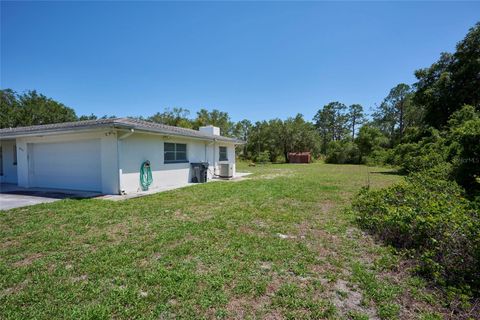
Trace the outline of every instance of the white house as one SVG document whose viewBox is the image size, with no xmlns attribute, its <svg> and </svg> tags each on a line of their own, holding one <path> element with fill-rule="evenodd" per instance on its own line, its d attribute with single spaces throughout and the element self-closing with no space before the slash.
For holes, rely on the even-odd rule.
<svg viewBox="0 0 480 320">
<path fill-rule="evenodd" d="M 126 118 L 115 118 L 12 128 L 0 129 L 0 182 L 9 183 L 28 188 L 35 187 L 93 191 L 109 194 L 135 193 L 141 190 L 140 179 L 140 168 L 145 161 L 149 160 L 153 179 L 149 189 L 156 189 L 184 185 L 192 180 L 192 169 L 190 163 L 199 162 L 209 162 L 208 179 L 220 175 L 220 169 L 224 174 L 227 168 L 230 175 L 235 176 L 235 146 L 244 142 L 232 138 L 221 136 L 219 128 L 211 126 L 201 127 L 199 131 Z"/>
</svg>

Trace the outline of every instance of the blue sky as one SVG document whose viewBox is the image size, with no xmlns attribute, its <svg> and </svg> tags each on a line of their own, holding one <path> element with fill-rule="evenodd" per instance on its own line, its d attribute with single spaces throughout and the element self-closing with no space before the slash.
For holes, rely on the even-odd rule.
<svg viewBox="0 0 480 320">
<path fill-rule="evenodd" d="M 453 51 L 456 44 L 480 18 L 480 2 L 175 2 L 1 2 L 1 88 L 11 88 L 19 92 L 29 89 L 35 89 L 75 109 L 78 114 L 117 115 L 150 115 L 167 107 L 189 108 L 193 113 L 202 107 L 227 111 L 235 121 L 246 118 L 254 121 L 278 117 L 283 118 L 301 113 L 309 120 L 320 107 L 331 101 L 340 101 L 346 104 L 360 103 L 369 111 L 388 94 L 389 89 L 398 83 L 414 83 L 414 69 L 428 66 L 436 60 L 442 51 Z"/>
</svg>

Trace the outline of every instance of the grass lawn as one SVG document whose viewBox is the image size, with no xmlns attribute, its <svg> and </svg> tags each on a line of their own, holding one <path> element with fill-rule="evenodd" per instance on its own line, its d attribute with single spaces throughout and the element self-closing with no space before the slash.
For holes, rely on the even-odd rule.
<svg viewBox="0 0 480 320">
<path fill-rule="evenodd" d="M 386 186 L 403 178 L 383 168 L 368 168 L 364 166 L 313 164 L 309 165 L 268 165 L 249 168 L 240 163 L 238 171 L 250 171 L 255 173 L 242 181 L 215 182 L 120 202 L 100 200 L 69 200 L 0 212 L 0 319 L 90 319 L 197 318 L 335 319 L 402 318 L 437 319 L 442 311 L 434 292 L 425 288 L 425 282 L 405 271 L 404 263 L 387 248 L 378 244 L 355 227 L 352 217 L 344 210 L 356 192 L 369 181 L 373 188 Z"/>
</svg>

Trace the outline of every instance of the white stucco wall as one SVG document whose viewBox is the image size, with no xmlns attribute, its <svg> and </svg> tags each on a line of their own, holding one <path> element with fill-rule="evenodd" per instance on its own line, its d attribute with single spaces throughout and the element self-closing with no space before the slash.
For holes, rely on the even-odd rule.
<svg viewBox="0 0 480 320">
<path fill-rule="evenodd" d="M 209 168 L 209 178 L 213 178 L 213 175 L 218 175 L 220 171 L 219 165 L 228 163 L 232 164 L 233 168 L 233 175 L 235 176 L 236 171 L 235 162 L 235 145 L 231 143 L 220 142 L 211 142 L 207 144 L 207 157 L 206 161 L 211 164 L 211 168 Z M 227 155 L 228 161 L 219 161 L 219 146 L 223 146 L 227 147 Z"/>
<path fill-rule="evenodd" d="M 102 129 L 101 130 L 72 133 L 17 138 L 16 140 L 6 140 L 1 142 L 4 147 L 4 175 L 1 181 L 16 183 L 22 187 L 35 187 L 38 182 L 34 178 L 35 160 L 30 157 L 33 153 L 36 144 L 61 143 L 68 149 L 76 143 L 91 140 L 100 141 L 100 155 L 96 154 L 95 159 L 100 162 L 101 192 L 105 194 L 117 194 L 123 190 L 126 193 L 134 193 L 140 191 L 140 166 L 144 161 L 149 160 L 151 164 L 153 179 L 151 190 L 184 185 L 192 181 L 191 162 L 208 162 L 210 166 L 208 173 L 208 179 L 219 173 L 219 163 L 231 163 L 235 170 L 235 147 L 233 143 L 214 142 L 190 138 L 172 137 L 156 134 L 135 132 L 129 135 L 124 131 Z M 164 142 L 187 144 L 187 155 L 188 163 L 164 163 Z M 219 146 L 227 147 L 228 161 L 219 162 Z M 15 142 L 17 147 L 17 165 L 13 167 L 13 152 L 9 151 Z M 48 155 L 42 154 L 42 166 L 48 165 Z M 74 164 L 71 170 L 75 170 Z"/>
<path fill-rule="evenodd" d="M 6 140 L 4 141 L 0 141 L 0 145 L 2 149 L 3 175 L 0 176 L 0 183 L 8 183 L 17 184 L 17 165 L 14 161 L 14 149 L 16 146 L 16 140 Z"/>
<path fill-rule="evenodd" d="M 63 143 L 74 144 L 79 141 L 87 141 L 92 139 L 96 139 L 100 140 L 100 155 L 95 155 L 96 159 L 99 159 L 101 168 L 100 172 L 101 176 L 101 192 L 107 194 L 118 194 L 119 188 L 117 146 L 116 131 L 100 130 L 80 133 L 63 134 L 28 137 L 17 138 L 17 161 L 18 185 L 22 187 L 34 187 L 36 183 L 32 174 L 34 166 L 34 159 L 30 159 L 35 144 L 48 143 Z M 75 166 L 72 164 L 72 170 L 75 170 Z"/>
<path fill-rule="evenodd" d="M 140 169 L 141 165 L 144 161 L 149 160 L 151 165 L 153 181 L 149 189 L 152 190 L 168 187 L 183 185 L 191 181 L 191 162 L 207 162 L 211 165 L 208 176 L 211 180 L 214 172 L 218 173 L 218 169 L 214 169 L 218 166 L 219 150 L 219 144 L 212 142 L 185 138 L 169 137 L 160 135 L 139 133 L 135 133 L 119 141 L 119 159 L 121 183 L 121 189 L 126 193 L 132 193 L 141 191 L 140 180 Z M 188 163 L 164 163 L 164 142 L 179 143 L 183 143 L 187 144 L 187 155 Z M 220 144 L 226 146 L 228 151 L 228 163 L 235 163 L 235 149 L 233 144 Z"/>
</svg>

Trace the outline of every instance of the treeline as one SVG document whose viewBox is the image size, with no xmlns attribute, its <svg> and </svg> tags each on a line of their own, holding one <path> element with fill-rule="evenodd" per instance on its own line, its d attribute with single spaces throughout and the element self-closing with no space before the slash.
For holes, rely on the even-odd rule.
<svg viewBox="0 0 480 320">
<path fill-rule="evenodd" d="M 393 88 L 373 116 L 373 120 L 362 127 L 354 143 L 358 150 L 351 153 L 360 155 L 356 158 L 350 156 L 347 161 L 365 161 L 369 163 L 392 164 L 408 175 L 405 181 L 383 190 L 370 190 L 366 188 L 355 198 L 352 209 L 360 226 L 389 244 L 400 249 L 416 261 L 414 270 L 443 288 L 450 303 L 453 318 L 480 318 L 478 306 L 480 297 L 480 24 L 476 24 L 457 45 L 454 53 L 443 53 L 438 60 L 429 67 L 415 72 L 418 81 L 411 88 L 404 86 Z M 347 149 L 338 148 L 334 152 L 342 155 Z"/>
<path fill-rule="evenodd" d="M 260 162 L 288 162 L 288 152 L 297 152 L 310 151 L 315 158 L 325 156 L 328 162 L 343 163 L 359 163 L 367 161 L 369 155 L 380 147 L 387 147 L 393 145 L 396 139 L 395 128 L 397 122 L 404 123 L 403 127 L 409 127 L 413 122 L 409 106 L 410 102 L 405 102 L 405 111 L 398 121 L 393 114 L 396 100 L 410 99 L 411 92 L 407 85 L 399 85 L 383 102 L 380 109 L 375 113 L 373 122 L 369 122 L 361 104 L 347 106 L 339 102 L 331 102 L 318 111 L 312 121 L 307 121 L 301 113 L 284 120 L 278 118 L 270 120 L 258 121 L 254 123 L 247 119 L 236 122 L 232 121 L 228 113 L 216 109 L 210 110 L 202 109 L 192 116 L 190 110 L 183 108 L 166 109 L 151 116 L 134 118 L 175 126 L 196 129 L 205 125 L 213 125 L 220 128 L 222 134 L 244 140 L 247 144 L 239 148 L 237 153 L 241 158 Z M 29 91 L 19 94 L 10 89 L 0 90 L 0 128 L 24 126 L 97 119 L 95 114 L 78 116 L 72 108 L 34 91 Z M 100 118 L 114 117 L 106 115 Z"/>
<path fill-rule="evenodd" d="M 72 108 L 68 107 L 61 103 L 43 95 L 34 90 L 30 90 L 23 93 L 18 93 L 10 89 L 0 90 L 0 129 L 3 128 L 48 124 L 55 123 L 97 119 L 97 116 L 93 115 L 85 116 L 87 115 L 78 116 Z M 106 115 L 101 118 L 107 118 Z"/>
<path fill-rule="evenodd" d="M 288 161 L 288 152 L 311 151 L 315 157 L 326 153 L 328 141 L 341 141 L 346 137 L 354 138 L 361 124 L 365 122 L 366 117 L 362 106 L 358 104 L 348 107 L 338 102 L 332 102 L 319 111 L 312 121 L 306 120 L 302 114 L 298 114 L 294 117 L 290 117 L 284 120 L 278 118 L 269 120 L 253 122 L 247 119 L 236 122 L 231 121 L 229 114 L 215 109 L 211 111 L 202 109 L 196 113 L 196 117 L 190 117 L 189 109 L 179 108 L 168 109 L 148 117 L 140 117 L 144 120 L 170 125 L 196 129 L 200 126 L 209 124 L 220 127 L 222 135 L 234 137 L 248 142 L 238 150 L 238 155 L 242 158 L 262 162 L 279 162 Z"/>
<path fill-rule="evenodd" d="M 277 119 L 253 123 L 248 120 L 233 122 L 228 113 L 214 109 L 210 111 L 206 109 L 201 109 L 192 117 L 190 111 L 184 108 L 164 109 L 166 110 L 147 117 L 132 117 L 139 119 L 169 125 L 195 129 L 205 125 L 213 125 L 219 127 L 222 135 L 234 137 L 248 142 L 245 146 L 241 147 L 238 153 L 243 158 L 258 161 L 286 161 L 288 152 L 295 151 L 311 151 L 315 154 L 319 154 L 318 141 L 318 134 L 314 125 L 303 118 L 300 114 L 295 117 L 285 120 Z M 98 119 L 95 114 L 78 116 L 73 109 L 44 95 L 34 91 L 29 91 L 20 94 L 10 89 L 0 90 L 0 128 L 14 127 Z M 100 118 L 111 118 L 115 116 L 104 116 Z"/>
<path fill-rule="evenodd" d="M 189 109 L 179 108 L 169 109 L 141 119 L 170 125 L 196 129 L 200 126 L 209 124 L 220 127 L 222 135 L 234 137 L 246 141 L 246 145 L 240 147 L 237 154 L 244 159 L 262 162 L 288 162 L 288 152 L 297 152 L 308 151 L 317 157 L 323 154 L 327 154 L 328 149 L 327 145 L 333 141 L 342 141 L 346 138 L 354 139 L 359 127 L 367 120 L 361 105 L 355 104 L 348 107 L 338 102 L 332 102 L 319 111 L 312 121 L 306 120 L 302 114 L 298 114 L 294 117 L 290 117 L 284 120 L 278 118 L 269 120 L 253 122 L 247 119 L 236 122 L 231 121 L 229 114 L 215 109 L 211 111 L 202 109 L 196 113 L 196 117 L 190 117 Z"/>
<path fill-rule="evenodd" d="M 236 122 L 231 121 L 229 114 L 215 109 L 211 111 L 203 109 L 197 112 L 195 117 L 190 117 L 190 110 L 182 108 L 173 108 L 160 112 L 148 117 L 140 119 L 169 125 L 178 126 L 195 129 L 204 125 L 213 125 L 219 127 L 222 135 L 233 137 L 246 141 L 247 144 L 239 148 L 238 154 L 241 158 L 246 159 L 263 162 L 268 162 L 287 161 L 287 156 L 289 152 L 301 151 L 310 151 L 316 154 L 320 154 L 319 145 L 318 132 L 314 124 L 305 120 L 303 115 L 299 114 L 286 120 L 274 119 L 267 121 L 260 121 L 253 123 L 247 119 Z"/>
</svg>

